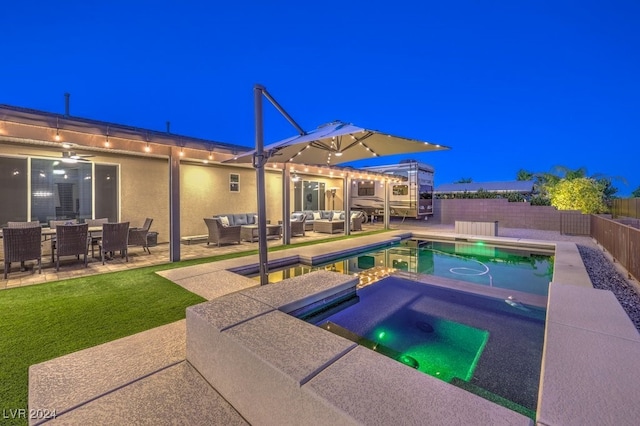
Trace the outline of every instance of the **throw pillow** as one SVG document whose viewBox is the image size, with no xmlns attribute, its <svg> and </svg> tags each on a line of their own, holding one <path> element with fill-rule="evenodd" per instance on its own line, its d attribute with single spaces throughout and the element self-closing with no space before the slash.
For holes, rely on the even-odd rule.
<svg viewBox="0 0 640 426">
<path fill-rule="evenodd" d="M 228 227 L 230 225 L 229 220 L 227 216 L 219 216 L 220 221 L 223 227 Z"/>
<path fill-rule="evenodd" d="M 354 219 L 358 217 L 358 213 L 351 213 L 351 219 Z"/>
<path fill-rule="evenodd" d="M 258 224 L 258 216 L 256 215 L 253 216 L 254 222 L 252 223 L 257 224 Z"/>
<path fill-rule="evenodd" d="M 313 212 L 313 219 L 315 220 L 319 220 L 321 219 L 321 215 L 320 212 Z"/>
<path fill-rule="evenodd" d="M 341 213 L 339 212 L 334 212 L 331 220 L 333 221 L 337 221 L 342 220 L 341 217 Z"/>
</svg>

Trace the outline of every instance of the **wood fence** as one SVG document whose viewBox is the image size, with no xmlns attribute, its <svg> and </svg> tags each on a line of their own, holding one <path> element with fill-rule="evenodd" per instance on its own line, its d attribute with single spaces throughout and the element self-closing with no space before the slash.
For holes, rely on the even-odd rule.
<svg viewBox="0 0 640 426">
<path fill-rule="evenodd" d="M 627 198 L 625 199 L 614 199 L 612 206 L 612 214 L 616 217 L 621 217 L 636 218 L 640 219 L 640 198 Z"/>
<path fill-rule="evenodd" d="M 605 217 L 595 215 L 591 215 L 591 237 L 595 239 L 605 249 L 626 269 L 631 276 L 637 280 L 640 278 L 640 230 L 633 227 Z"/>
</svg>

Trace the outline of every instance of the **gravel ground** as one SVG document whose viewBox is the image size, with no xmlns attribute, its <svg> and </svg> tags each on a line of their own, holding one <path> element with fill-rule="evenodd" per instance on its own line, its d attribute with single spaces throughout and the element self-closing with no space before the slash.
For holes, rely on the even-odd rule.
<svg viewBox="0 0 640 426">
<path fill-rule="evenodd" d="M 608 259 L 600 249 L 577 244 L 578 248 L 594 288 L 608 290 L 612 291 L 638 330 L 640 332 L 640 296 L 635 289 L 615 267 Z"/>
<path fill-rule="evenodd" d="M 640 333 L 640 287 L 635 283 L 627 279 L 616 267 L 603 252 L 602 248 L 590 237 L 582 236 L 563 235 L 555 231 L 549 231 L 513 228 L 499 228 L 498 233 L 500 237 L 520 238 L 556 241 L 571 241 L 576 243 L 594 288 L 612 291 L 627 314 Z M 427 224 L 418 221 L 412 222 L 407 221 L 406 223 L 398 226 L 398 228 L 427 228 L 432 231 L 453 232 L 453 225 Z"/>
</svg>

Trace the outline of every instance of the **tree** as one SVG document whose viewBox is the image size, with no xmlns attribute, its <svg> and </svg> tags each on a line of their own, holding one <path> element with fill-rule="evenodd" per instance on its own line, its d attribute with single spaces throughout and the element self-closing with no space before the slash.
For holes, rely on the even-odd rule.
<svg viewBox="0 0 640 426">
<path fill-rule="evenodd" d="M 524 169 L 520 169 L 517 173 L 516 178 L 517 181 L 524 181 L 533 180 L 534 176 L 535 175 L 531 172 Z"/>
<path fill-rule="evenodd" d="M 560 210 L 579 210 L 583 213 L 588 214 L 594 214 L 606 212 L 607 208 L 604 200 L 603 189 L 600 183 L 595 179 L 583 177 L 577 177 L 570 179 L 562 179 L 556 184 L 548 189 L 550 197 L 551 204 Z"/>
<path fill-rule="evenodd" d="M 461 179 L 453 183 L 470 183 L 472 182 L 472 178 L 461 178 Z"/>
<path fill-rule="evenodd" d="M 640 186 L 632 192 L 631 196 L 636 198 L 640 198 Z"/>
</svg>

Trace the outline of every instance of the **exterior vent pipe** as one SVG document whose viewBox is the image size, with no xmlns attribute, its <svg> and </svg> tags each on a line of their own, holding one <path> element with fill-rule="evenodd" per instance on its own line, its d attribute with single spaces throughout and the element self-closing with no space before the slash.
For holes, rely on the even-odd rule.
<svg viewBox="0 0 640 426">
<path fill-rule="evenodd" d="M 166 132 L 169 133 L 170 133 L 170 121 L 167 121 L 166 124 Z"/>
<path fill-rule="evenodd" d="M 66 93 L 64 94 L 65 98 L 65 117 L 69 117 L 70 115 L 70 93 Z"/>
</svg>

